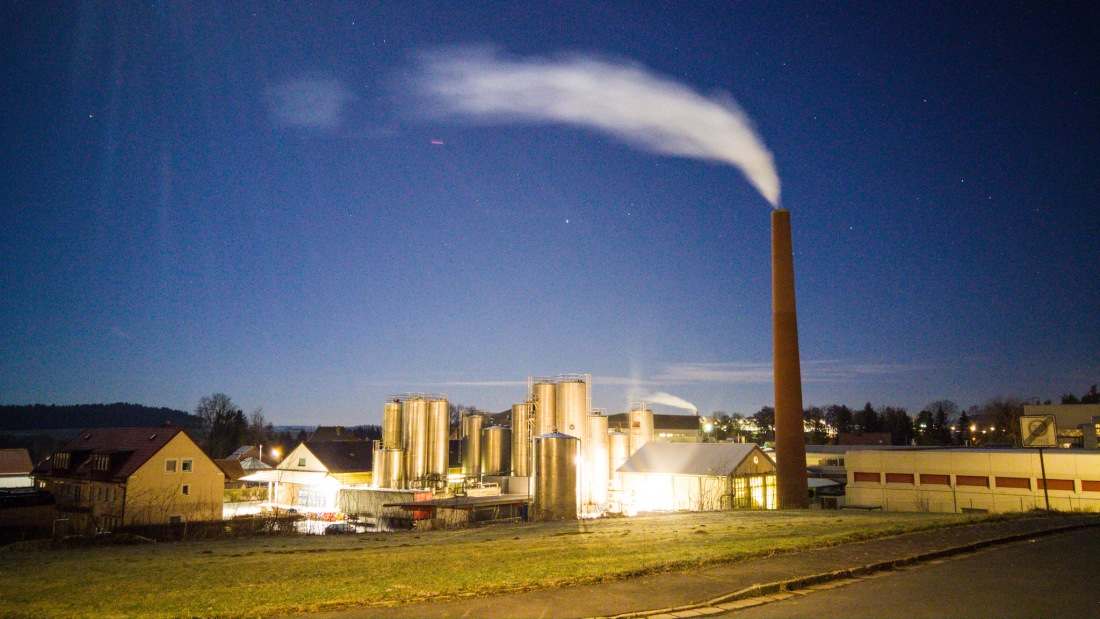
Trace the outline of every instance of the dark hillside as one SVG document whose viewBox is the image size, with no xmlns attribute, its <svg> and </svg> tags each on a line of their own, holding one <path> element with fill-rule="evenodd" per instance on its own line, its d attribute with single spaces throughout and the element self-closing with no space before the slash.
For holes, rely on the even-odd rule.
<svg viewBox="0 0 1100 619">
<path fill-rule="evenodd" d="M 38 430 L 160 426 L 167 422 L 180 427 L 191 427 L 198 419 L 187 412 L 164 407 L 156 408 L 137 404 L 123 403 L 106 404 L 50 405 L 41 404 L 25 405 L 0 405 L 0 431 L 34 431 Z"/>
</svg>

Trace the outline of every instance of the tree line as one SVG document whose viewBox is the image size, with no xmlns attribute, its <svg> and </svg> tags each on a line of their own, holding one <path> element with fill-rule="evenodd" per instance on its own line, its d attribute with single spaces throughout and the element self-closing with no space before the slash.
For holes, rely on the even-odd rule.
<svg viewBox="0 0 1100 619">
<path fill-rule="evenodd" d="M 952 400 L 935 400 L 912 416 L 904 407 L 886 405 L 877 407 L 868 402 L 861 408 L 854 409 L 845 405 L 809 406 L 803 410 L 807 444 L 830 444 L 840 434 L 889 433 L 891 445 L 985 445 L 996 444 L 1015 445 L 1019 443 L 1019 420 L 1025 404 L 1039 403 L 1037 399 L 1006 398 L 998 397 L 963 410 Z M 710 439 L 715 440 L 733 440 L 763 443 L 774 441 L 775 417 L 774 407 L 765 406 L 752 415 L 730 414 L 720 411 L 714 413 Z M 1093 385 L 1082 397 L 1067 393 L 1061 397 L 1061 404 L 1100 404 L 1097 386 Z"/>
</svg>

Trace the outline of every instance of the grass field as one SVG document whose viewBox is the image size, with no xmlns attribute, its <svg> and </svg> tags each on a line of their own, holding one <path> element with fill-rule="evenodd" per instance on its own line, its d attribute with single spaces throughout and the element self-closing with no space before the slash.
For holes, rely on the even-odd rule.
<svg viewBox="0 0 1100 619">
<path fill-rule="evenodd" d="M 487 594 L 617 579 L 654 571 L 677 570 L 793 550 L 977 521 L 982 517 L 947 514 L 854 513 L 816 510 L 801 512 L 722 512 L 660 515 L 579 522 L 498 525 L 471 529 L 316 537 L 272 538 L 0 553 L 0 617 L 263 617 L 368 604 L 398 604 L 421 599 Z"/>
</svg>

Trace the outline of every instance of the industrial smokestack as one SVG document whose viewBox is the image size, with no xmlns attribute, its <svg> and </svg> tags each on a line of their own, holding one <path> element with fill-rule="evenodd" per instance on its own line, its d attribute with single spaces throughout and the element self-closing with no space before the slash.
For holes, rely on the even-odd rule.
<svg viewBox="0 0 1100 619">
<path fill-rule="evenodd" d="M 778 509 L 808 508 L 808 503 L 804 427 L 793 266 L 792 240 L 789 210 L 777 209 L 772 212 L 772 269 L 775 420 Z"/>
</svg>

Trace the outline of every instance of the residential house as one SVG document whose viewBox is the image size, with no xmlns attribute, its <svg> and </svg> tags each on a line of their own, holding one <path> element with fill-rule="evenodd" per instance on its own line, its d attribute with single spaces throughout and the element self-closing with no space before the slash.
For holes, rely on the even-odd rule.
<svg viewBox="0 0 1100 619">
<path fill-rule="evenodd" d="M 125 525 L 170 523 L 221 519 L 222 513 L 224 475 L 216 465 L 182 429 L 177 427 L 151 428 L 101 428 L 84 430 L 31 472 L 38 487 L 52 492 L 56 496 L 59 518 L 67 520 L 72 531 L 110 530 Z"/>
<path fill-rule="evenodd" d="M 301 444 L 289 453 L 274 469 L 254 472 L 240 479 L 249 482 L 263 481 L 271 485 L 272 507 L 280 509 L 293 509 L 302 513 L 334 514 L 339 512 L 339 492 L 341 488 L 370 485 L 372 478 L 373 441 L 354 438 L 352 440 L 310 441 Z"/>
</svg>

